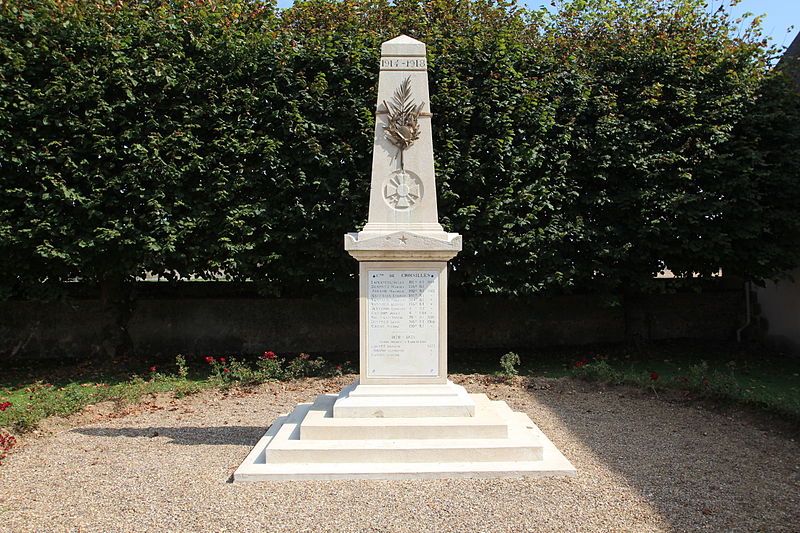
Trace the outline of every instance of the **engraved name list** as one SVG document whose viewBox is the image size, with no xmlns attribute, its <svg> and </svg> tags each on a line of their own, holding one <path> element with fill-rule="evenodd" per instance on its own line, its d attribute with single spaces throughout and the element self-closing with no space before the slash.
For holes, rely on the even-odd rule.
<svg viewBox="0 0 800 533">
<path fill-rule="evenodd" d="M 368 270 L 368 371 L 370 376 L 413 376 L 436 375 L 438 370 L 439 302 L 439 273 L 434 270 Z"/>
</svg>

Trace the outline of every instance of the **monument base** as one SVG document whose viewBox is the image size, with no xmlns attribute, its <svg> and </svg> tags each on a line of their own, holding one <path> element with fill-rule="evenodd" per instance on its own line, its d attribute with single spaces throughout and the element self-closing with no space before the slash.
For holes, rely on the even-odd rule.
<svg viewBox="0 0 800 533">
<path fill-rule="evenodd" d="M 394 418 L 421 417 L 470 417 L 475 415 L 475 403 L 464 388 L 449 381 L 445 384 L 393 385 L 362 385 L 357 381 L 352 385 L 343 389 L 334 405 L 333 412 L 334 418 Z"/>
<path fill-rule="evenodd" d="M 371 418 L 334 416 L 335 404 L 352 397 L 352 392 L 360 387 L 351 386 L 349 393 L 339 395 L 327 394 L 318 396 L 315 402 L 298 405 L 292 413 L 277 420 L 268 430 L 233 475 L 235 481 L 251 481 L 321 479 L 395 479 L 481 477 L 489 478 L 500 477 L 575 475 L 575 468 L 524 413 L 513 412 L 504 401 L 490 401 L 483 393 L 467 395 L 474 406 L 474 416 L 431 416 Z"/>
</svg>

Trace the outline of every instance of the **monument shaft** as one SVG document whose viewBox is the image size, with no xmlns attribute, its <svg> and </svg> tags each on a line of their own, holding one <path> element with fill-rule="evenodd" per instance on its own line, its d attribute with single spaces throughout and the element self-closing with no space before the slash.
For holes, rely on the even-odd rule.
<svg viewBox="0 0 800 533">
<path fill-rule="evenodd" d="M 369 213 L 364 232 L 375 232 L 400 230 L 444 233 L 438 219 L 434 171 L 431 121 L 425 44 L 401 35 L 383 44 L 379 78 Z"/>
<path fill-rule="evenodd" d="M 445 384 L 447 380 L 447 282 L 447 261 L 461 250 L 460 235 L 445 232 L 438 220 L 425 44 L 405 36 L 400 36 L 383 44 L 380 67 L 368 222 L 362 231 L 345 235 L 345 249 L 360 261 L 360 384 Z"/>
</svg>

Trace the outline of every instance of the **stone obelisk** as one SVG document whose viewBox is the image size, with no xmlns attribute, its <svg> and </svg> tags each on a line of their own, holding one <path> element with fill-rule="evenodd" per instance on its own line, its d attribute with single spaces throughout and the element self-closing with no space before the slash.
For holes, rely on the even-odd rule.
<svg viewBox="0 0 800 533">
<path fill-rule="evenodd" d="M 356 252 L 366 246 L 381 250 L 402 252 L 410 249 L 410 243 L 400 241 L 399 248 L 387 243 L 381 248 L 371 239 L 393 235 L 398 232 L 412 232 L 416 235 L 439 241 L 442 252 L 449 251 L 452 258 L 462 247 L 459 234 L 445 233 L 438 220 L 430 105 L 425 44 L 403 35 L 382 44 L 378 90 L 368 222 L 361 232 L 347 235 L 344 247 L 349 251 Z"/>
</svg>

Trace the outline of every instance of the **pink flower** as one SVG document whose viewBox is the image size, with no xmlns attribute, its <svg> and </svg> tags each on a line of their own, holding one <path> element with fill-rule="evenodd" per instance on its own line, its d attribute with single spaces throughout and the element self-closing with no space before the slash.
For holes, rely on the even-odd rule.
<svg viewBox="0 0 800 533">
<path fill-rule="evenodd" d="M 224 367 L 223 372 L 230 372 L 230 369 L 226 368 L 225 369 Z"/>
<path fill-rule="evenodd" d="M 337 366 L 334 368 L 338 371 L 342 371 L 342 367 L 341 366 Z"/>
<path fill-rule="evenodd" d="M 209 364 L 213 364 L 215 360 L 214 359 L 214 358 L 210 356 L 206 356 L 204 360 Z"/>
<path fill-rule="evenodd" d="M 262 359 L 267 359 L 274 360 L 276 357 L 275 353 L 271 351 L 266 351 L 268 352 L 264 352 L 264 354 L 262 357 Z"/>
<path fill-rule="evenodd" d="M 221 357 L 220 356 L 219 361 L 222 365 L 223 364 L 226 362 L 226 359 Z"/>
<path fill-rule="evenodd" d="M 152 372 L 155 372 L 157 368 L 156 366 L 152 366 L 150 368 L 149 366 L 149 370 Z"/>
</svg>

